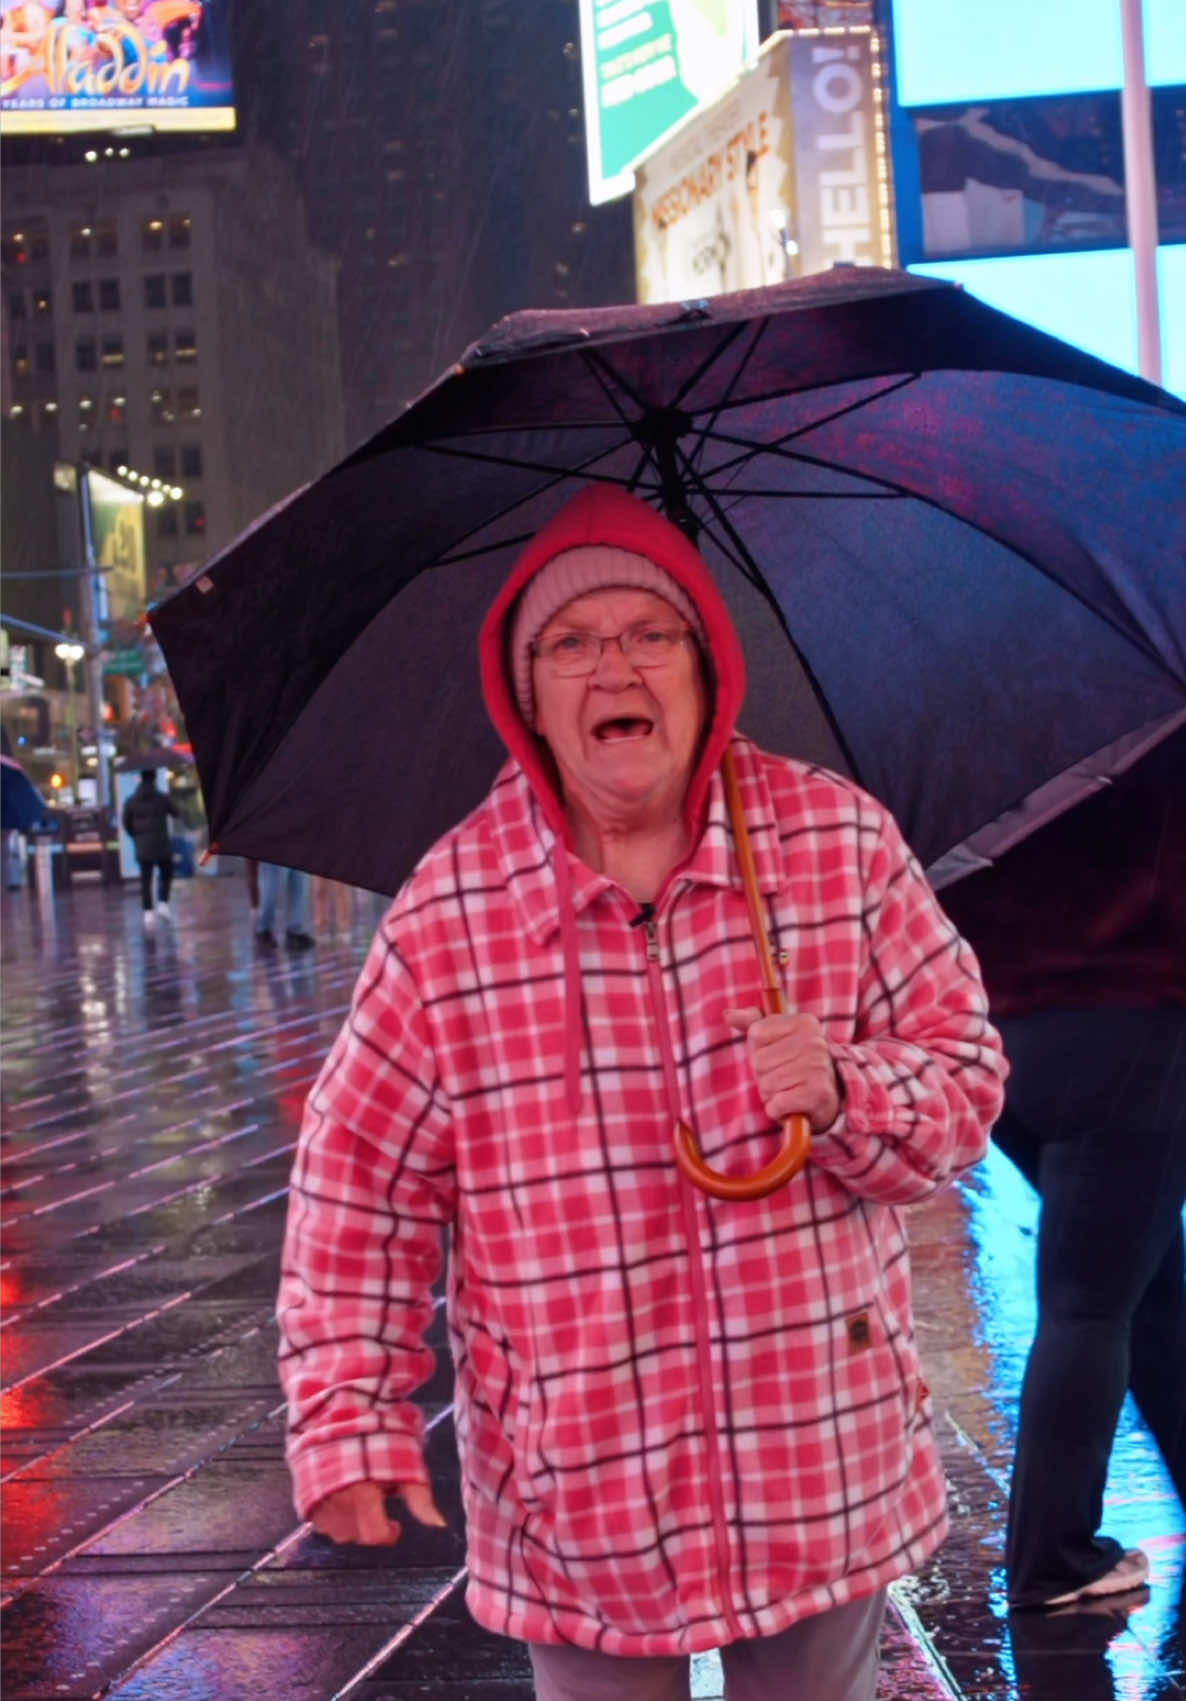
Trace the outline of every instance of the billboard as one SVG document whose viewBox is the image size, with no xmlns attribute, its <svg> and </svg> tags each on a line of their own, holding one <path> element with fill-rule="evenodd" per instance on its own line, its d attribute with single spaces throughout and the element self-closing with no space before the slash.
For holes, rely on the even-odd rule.
<svg viewBox="0 0 1186 1701">
<path fill-rule="evenodd" d="M 226 9 L 228 0 L 0 0 L 0 121 L 6 134 L 89 132 L 148 126 L 161 131 L 210 131 L 234 129 L 235 115 Z"/>
<path fill-rule="evenodd" d="M 909 260 L 1019 252 L 1054 252 L 1075 247 L 1104 248 L 1128 244 L 1123 135 L 1120 94 L 1111 91 L 996 102 L 971 102 L 908 112 L 917 151 L 917 177 L 921 200 L 921 229 L 908 225 L 902 244 Z M 1182 149 L 1177 118 L 1182 106 L 1183 89 L 1157 88 L 1151 93 L 1159 235 L 1162 243 L 1186 242 L 1186 153 Z"/>
<path fill-rule="evenodd" d="M 723 97 L 640 166 L 633 204 L 638 300 L 680 300 L 769 284 L 845 261 L 886 266 L 895 265 L 879 41 L 874 31 L 799 31 L 770 38 L 756 66 Z"/>
<path fill-rule="evenodd" d="M 140 492 L 89 467 L 83 479 L 83 498 L 88 558 L 96 569 L 96 611 L 100 641 L 109 653 L 105 671 L 126 671 L 125 658 L 135 650 L 140 672 L 139 650 L 146 599 L 146 569 L 144 515 L 144 498 Z"/>
<path fill-rule="evenodd" d="M 757 0 L 580 0 L 581 50 L 590 202 L 598 204 L 627 194 L 633 187 L 633 166 L 700 107 L 714 100 L 756 56 L 759 41 Z"/>
</svg>

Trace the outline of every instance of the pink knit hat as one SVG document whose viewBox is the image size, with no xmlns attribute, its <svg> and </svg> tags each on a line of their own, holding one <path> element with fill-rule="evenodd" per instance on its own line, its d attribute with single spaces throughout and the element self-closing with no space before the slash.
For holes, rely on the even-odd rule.
<svg viewBox="0 0 1186 1701">
<path fill-rule="evenodd" d="M 689 625 L 703 648 L 705 644 L 705 624 L 689 595 L 666 570 L 644 556 L 614 546 L 595 544 L 568 549 L 550 559 L 526 585 L 512 619 L 509 649 L 513 687 L 520 712 L 528 726 L 532 725 L 534 714 L 531 647 L 554 616 L 575 599 L 593 592 L 615 587 L 649 591 L 669 603 Z"/>
</svg>

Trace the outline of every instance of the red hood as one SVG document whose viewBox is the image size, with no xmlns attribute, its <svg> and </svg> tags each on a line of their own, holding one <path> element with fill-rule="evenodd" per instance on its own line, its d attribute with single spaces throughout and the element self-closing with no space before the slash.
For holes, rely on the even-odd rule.
<svg viewBox="0 0 1186 1701">
<path fill-rule="evenodd" d="M 697 833 L 710 779 L 732 734 L 745 692 L 745 668 L 741 647 L 726 606 L 700 553 L 681 531 L 649 505 L 616 486 L 591 485 L 579 492 L 524 548 L 483 623 L 480 638 L 481 679 L 487 709 L 502 740 L 524 770 L 553 827 L 563 837 L 567 836 L 562 805 L 540 753 L 540 743 L 524 722 L 515 703 L 507 661 L 509 614 L 527 582 L 554 556 L 573 548 L 596 543 L 640 553 L 667 571 L 693 600 L 705 627 L 712 688 L 711 724 L 687 794 L 684 811 L 690 832 Z"/>
</svg>

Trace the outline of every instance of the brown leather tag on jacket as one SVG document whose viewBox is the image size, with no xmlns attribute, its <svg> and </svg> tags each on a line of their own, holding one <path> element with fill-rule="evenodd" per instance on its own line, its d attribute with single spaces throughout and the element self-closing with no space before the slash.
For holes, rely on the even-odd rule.
<svg viewBox="0 0 1186 1701">
<path fill-rule="evenodd" d="M 846 1322 L 847 1333 L 850 1350 L 854 1352 L 868 1348 L 872 1343 L 872 1334 L 868 1313 L 860 1312 L 849 1317 Z"/>
</svg>

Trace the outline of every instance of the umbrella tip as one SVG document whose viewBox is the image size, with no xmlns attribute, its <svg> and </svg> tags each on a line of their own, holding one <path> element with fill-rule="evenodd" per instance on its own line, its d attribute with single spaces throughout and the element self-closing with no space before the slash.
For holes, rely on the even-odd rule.
<svg viewBox="0 0 1186 1701">
<path fill-rule="evenodd" d="M 198 859 L 198 866 L 205 867 L 214 856 L 218 854 L 219 846 L 216 841 L 212 841 L 207 848 L 202 851 Z"/>
</svg>

